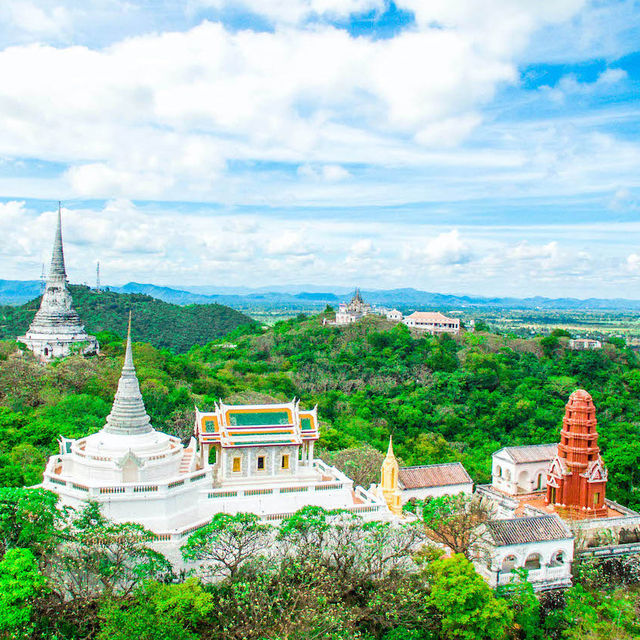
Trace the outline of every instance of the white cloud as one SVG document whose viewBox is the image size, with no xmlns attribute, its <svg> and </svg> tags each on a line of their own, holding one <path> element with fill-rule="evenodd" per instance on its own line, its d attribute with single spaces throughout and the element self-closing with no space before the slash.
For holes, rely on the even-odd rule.
<svg viewBox="0 0 640 640">
<path fill-rule="evenodd" d="M 632 253 L 627 256 L 626 263 L 626 270 L 631 273 L 636 274 L 640 274 L 640 256 L 636 253 Z"/>
<path fill-rule="evenodd" d="M 267 245 L 267 254 L 277 256 L 296 256 L 305 255 L 310 253 L 310 246 L 309 239 L 304 237 L 303 233 L 296 231 L 285 231 L 284 233 L 272 236 Z"/>
<path fill-rule="evenodd" d="M 221 9 L 229 7 L 235 10 L 244 9 L 258 15 L 264 16 L 275 23 L 284 24 L 295 24 L 312 17 L 339 18 L 345 18 L 353 14 L 366 12 L 372 10 L 382 10 L 385 5 L 384 0 L 191 0 L 191 8 L 201 8 L 206 7 Z"/>
<path fill-rule="evenodd" d="M 344 180 L 351 177 L 351 173 L 342 166 L 334 164 L 317 167 L 307 164 L 299 166 L 297 172 L 299 176 L 318 181 L 337 182 Z"/>
<path fill-rule="evenodd" d="M 619 212 L 630 212 L 637 211 L 640 207 L 638 200 L 628 188 L 617 188 L 608 205 L 611 210 Z"/>
<path fill-rule="evenodd" d="M 350 176 L 343 164 L 364 163 L 375 165 L 424 163 L 425 146 L 453 147 L 466 138 L 481 122 L 477 109 L 491 100 L 500 84 L 517 81 L 514 55 L 541 24 L 566 18 L 579 3 L 569 0 L 563 2 L 517 3 L 496 0 L 490 3 L 433 2 L 428 9 L 408 1 L 400 5 L 417 12 L 419 28 L 406 30 L 389 39 L 360 38 L 327 24 L 280 23 L 275 32 L 229 31 L 221 24 L 206 22 L 188 31 L 135 36 L 96 51 L 85 47 L 16 46 L 0 52 L 0 117 L 3 121 L 0 154 L 13 158 L 25 157 L 71 164 L 66 177 L 74 195 L 93 197 L 124 195 L 137 198 L 236 199 L 246 198 L 247 188 L 219 183 L 227 162 L 273 161 L 306 164 L 326 182 L 340 182 Z M 365 0 L 312 0 L 294 3 L 291 15 L 343 15 L 382 4 Z M 246 1 L 254 10 L 279 20 L 289 11 L 290 3 Z M 476 25 L 500 16 L 499 27 L 483 30 Z"/>
<path fill-rule="evenodd" d="M 425 242 L 421 243 L 414 241 L 409 244 L 405 249 L 404 253 L 405 259 L 409 262 L 414 262 L 420 265 L 447 266 L 462 264 L 468 262 L 471 257 L 471 250 L 467 243 L 462 238 L 458 230 L 454 229 L 448 232 L 441 233 L 434 238 L 430 239 Z"/>
<path fill-rule="evenodd" d="M 361 257 L 374 255 L 378 252 L 374 246 L 373 240 L 370 238 L 362 238 L 351 245 L 351 254 L 356 257 Z"/>
</svg>

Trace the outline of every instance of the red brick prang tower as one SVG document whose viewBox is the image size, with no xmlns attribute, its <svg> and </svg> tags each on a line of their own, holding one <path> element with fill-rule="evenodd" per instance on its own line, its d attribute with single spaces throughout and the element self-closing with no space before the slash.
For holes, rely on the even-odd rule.
<svg viewBox="0 0 640 640">
<path fill-rule="evenodd" d="M 606 489 L 607 475 L 597 442 L 597 421 L 595 415 L 595 406 L 589 393 L 580 389 L 571 395 L 567 404 L 557 454 L 547 472 L 547 483 L 546 504 L 552 504 L 562 516 L 577 518 L 592 518 L 605 516 L 608 512 L 604 502 Z"/>
</svg>

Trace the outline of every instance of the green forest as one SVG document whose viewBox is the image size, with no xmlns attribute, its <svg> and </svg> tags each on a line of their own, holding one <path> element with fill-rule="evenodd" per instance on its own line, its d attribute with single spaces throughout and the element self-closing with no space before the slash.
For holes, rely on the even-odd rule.
<svg viewBox="0 0 640 640">
<path fill-rule="evenodd" d="M 150 546 L 154 536 L 136 525 L 112 525 L 90 505 L 84 513 L 70 514 L 57 510 L 52 493 L 21 488 L 38 483 L 47 456 L 57 451 L 57 436 L 78 437 L 102 428 L 118 382 L 124 348 L 122 324 L 113 332 L 97 332 L 103 354 L 95 358 L 72 357 L 42 366 L 12 340 L 0 341 L 0 486 L 0 637 L 13 638 L 149 640 L 189 639 L 244 640 L 473 640 L 510 638 L 532 640 L 638 638 L 640 568 L 634 563 L 576 563 L 576 585 L 567 591 L 535 596 L 524 575 L 516 587 L 495 593 L 480 578 L 463 554 L 445 558 L 432 549 L 415 555 L 413 528 L 362 522 L 315 508 L 302 510 L 275 529 L 246 514 L 221 516 L 189 538 L 181 552 L 201 569 L 194 576 L 174 575 L 165 559 Z M 596 404 L 602 453 L 609 470 L 608 497 L 634 508 L 640 508 L 640 364 L 634 352 L 617 339 L 595 352 L 569 351 L 564 333 L 528 340 L 479 330 L 453 337 L 414 335 L 405 327 L 372 317 L 344 329 L 322 325 L 322 316 L 292 318 L 266 330 L 253 324 L 239 326 L 221 339 L 187 349 L 152 346 L 144 337 L 134 309 L 134 357 L 146 406 L 155 427 L 186 439 L 193 429 L 194 405 L 207 410 L 220 398 L 228 402 L 266 402 L 299 397 L 305 408 L 318 404 L 321 423 L 320 454 L 365 483 L 378 480 L 379 461 L 391 434 L 403 465 L 461 460 L 478 484 L 489 481 L 491 452 L 504 445 L 557 442 L 567 397 L 577 386 L 589 390 Z M 87 326 L 99 326 L 85 311 Z"/>
<path fill-rule="evenodd" d="M 75 307 L 90 334 L 112 331 L 122 335 L 126 330 L 128 314 L 130 310 L 136 321 L 138 339 L 160 348 L 166 348 L 176 352 L 187 352 L 194 344 L 205 344 L 224 335 L 238 326 L 254 322 L 251 318 L 240 312 L 220 304 L 196 304 L 181 306 L 167 303 L 143 294 L 122 294 L 105 290 L 99 292 L 82 285 L 69 285 Z M 39 297 L 21 306 L 0 306 L 0 339 L 12 338 L 25 334 L 40 304 L 41 298 Z"/>
</svg>

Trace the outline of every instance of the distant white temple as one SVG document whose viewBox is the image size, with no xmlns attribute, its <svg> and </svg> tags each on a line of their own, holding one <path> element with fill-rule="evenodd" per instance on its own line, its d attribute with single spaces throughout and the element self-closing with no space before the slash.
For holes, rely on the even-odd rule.
<svg viewBox="0 0 640 640">
<path fill-rule="evenodd" d="M 367 315 L 373 313 L 371 305 L 365 302 L 362 297 L 359 288 L 356 288 L 353 297 L 349 303 L 340 303 L 338 311 L 336 312 L 335 323 L 337 325 L 347 325 L 358 321 Z"/>
<path fill-rule="evenodd" d="M 112 409 L 103 428 L 95 434 L 75 440 L 60 439 L 60 454 L 49 458 L 42 486 L 57 493 L 64 505 L 79 507 L 87 500 L 98 501 L 105 516 L 119 522 L 138 522 L 156 533 L 161 541 L 179 542 L 185 535 L 208 523 L 215 513 L 253 512 L 267 520 L 279 520 L 306 505 L 345 509 L 375 519 L 391 517 L 386 502 L 359 487 L 338 470 L 313 457 L 313 446 L 318 437 L 317 410 L 303 411 L 297 401 L 276 405 L 238 406 L 218 404 L 213 412 L 196 412 L 195 433 L 186 447 L 176 438 L 154 430 L 145 409 L 134 366 L 129 331 L 123 368 Z"/>
<path fill-rule="evenodd" d="M 61 213 L 59 207 L 51 264 L 41 304 L 26 334 L 17 340 L 23 343 L 42 360 L 68 356 L 75 350 L 83 354 L 96 353 L 100 346 L 94 336 L 88 335 L 80 321 L 79 317 L 72 305 L 72 300 L 67 284 L 61 228 Z"/>
</svg>

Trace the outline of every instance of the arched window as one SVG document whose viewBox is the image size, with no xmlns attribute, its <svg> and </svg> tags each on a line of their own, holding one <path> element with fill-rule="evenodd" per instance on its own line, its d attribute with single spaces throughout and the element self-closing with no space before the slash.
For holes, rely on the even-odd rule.
<svg viewBox="0 0 640 640">
<path fill-rule="evenodd" d="M 537 475 L 535 486 L 535 491 L 539 491 L 543 489 L 544 479 L 544 474 L 545 473 L 541 472 Z"/>
<path fill-rule="evenodd" d="M 550 565 L 552 567 L 557 567 L 561 566 L 565 564 L 566 558 L 564 551 L 560 550 L 554 553 L 551 558 Z"/>
<path fill-rule="evenodd" d="M 50 348 L 46 347 L 44 349 L 44 355 L 47 356 L 49 355 L 49 349 Z"/>
<path fill-rule="evenodd" d="M 502 470 L 500 466 L 498 466 L 500 465 L 496 466 L 495 475 L 499 477 L 502 477 Z"/>
<path fill-rule="evenodd" d="M 529 474 L 526 470 L 522 470 L 518 477 L 518 484 L 521 488 L 526 490 L 530 490 L 530 481 Z"/>
<path fill-rule="evenodd" d="M 511 473 L 509 469 L 505 469 L 504 474 L 504 478 L 508 481 L 512 480 L 511 479 Z"/>
<path fill-rule="evenodd" d="M 515 555 L 509 555 L 504 558 L 502 562 L 501 568 L 501 572 L 510 572 L 516 568 L 516 564 L 517 560 Z"/>
<path fill-rule="evenodd" d="M 523 567 L 528 570 L 536 570 L 541 568 L 541 558 L 540 554 L 536 553 L 531 553 L 527 558 Z"/>
</svg>

